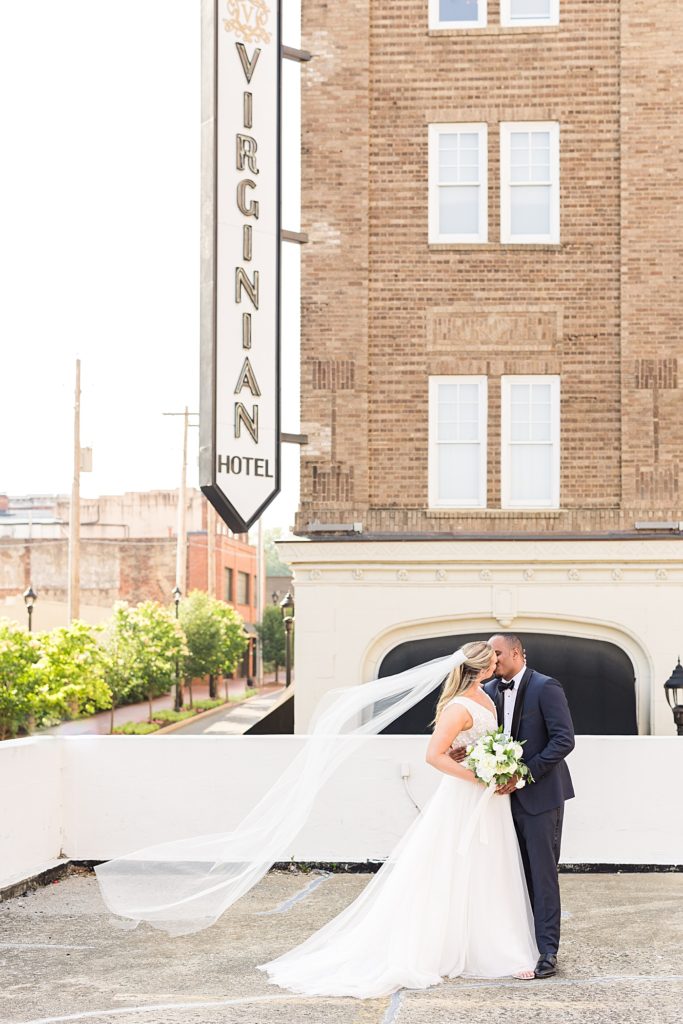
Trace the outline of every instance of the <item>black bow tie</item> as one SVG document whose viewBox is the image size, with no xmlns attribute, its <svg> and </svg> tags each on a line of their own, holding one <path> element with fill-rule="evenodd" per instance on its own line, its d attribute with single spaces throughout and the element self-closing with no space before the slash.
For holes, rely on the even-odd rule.
<svg viewBox="0 0 683 1024">
<path fill-rule="evenodd" d="M 514 678 L 506 682 L 502 678 L 498 682 L 498 690 L 501 692 L 509 689 L 513 691 L 515 684 Z"/>
</svg>

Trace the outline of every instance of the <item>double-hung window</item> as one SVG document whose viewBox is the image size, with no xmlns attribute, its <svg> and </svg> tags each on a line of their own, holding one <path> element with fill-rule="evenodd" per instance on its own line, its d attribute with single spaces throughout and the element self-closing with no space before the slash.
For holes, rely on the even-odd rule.
<svg viewBox="0 0 683 1024">
<path fill-rule="evenodd" d="M 487 379 L 482 376 L 432 376 L 429 380 L 429 505 L 433 508 L 486 508 L 486 467 Z"/>
<path fill-rule="evenodd" d="M 559 24 L 559 0 L 501 0 L 501 25 L 506 26 L 531 26 L 554 25 Z"/>
<path fill-rule="evenodd" d="M 249 574 L 238 570 L 237 577 L 237 592 L 236 603 L 237 605 L 248 606 L 250 603 L 250 578 Z"/>
<path fill-rule="evenodd" d="M 429 242 L 486 242 L 487 235 L 487 125 L 480 124 L 433 124 L 429 126 Z"/>
<path fill-rule="evenodd" d="M 487 22 L 487 0 L 429 0 L 429 27 L 433 29 L 446 28 L 471 28 L 484 27 Z"/>
<path fill-rule="evenodd" d="M 502 412 L 501 503 L 504 508 L 559 508 L 560 448 L 560 376 L 542 376 L 502 376 Z"/>
<path fill-rule="evenodd" d="M 558 243 L 560 239 L 559 208 L 559 124 L 555 122 L 543 123 L 501 123 L 501 241 L 505 243 Z"/>
</svg>

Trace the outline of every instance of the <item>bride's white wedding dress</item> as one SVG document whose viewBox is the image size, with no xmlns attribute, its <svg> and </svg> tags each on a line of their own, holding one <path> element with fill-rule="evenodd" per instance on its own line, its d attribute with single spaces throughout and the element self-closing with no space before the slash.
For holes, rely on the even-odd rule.
<svg viewBox="0 0 683 1024">
<path fill-rule="evenodd" d="M 508 796 L 500 796 L 478 784 L 445 775 L 435 793 L 386 862 L 351 905 L 302 944 L 259 968 L 267 972 L 272 983 L 300 994 L 377 998 L 403 988 L 418 989 L 437 984 L 446 976 L 502 977 L 533 969 L 538 957 L 531 910 Z M 473 720 L 471 729 L 461 732 L 454 743 L 471 743 L 496 726 L 496 715 L 472 699 L 460 695 L 448 703 L 463 702 Z"/>
</svg>

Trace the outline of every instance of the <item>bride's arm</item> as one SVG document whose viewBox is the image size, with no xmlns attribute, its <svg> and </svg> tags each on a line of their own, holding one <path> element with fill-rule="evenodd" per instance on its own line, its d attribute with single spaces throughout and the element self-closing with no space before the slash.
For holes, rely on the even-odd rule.
<svg viewBox="0 0 683 1024">
<path fill-rule="evenodd" d="M 441 714 L 435 727 L 427 749 L 426 758 L 427 763 L 446 774 L 470 781 L 476 782 L 474 773 L 462 765 L 455 762 L 449 755 L 451 745 L 455 737 L 463 730 L 472 727 L 472 718 L 465 708 L 458 703 L 445 708 Z"/>
</svg>

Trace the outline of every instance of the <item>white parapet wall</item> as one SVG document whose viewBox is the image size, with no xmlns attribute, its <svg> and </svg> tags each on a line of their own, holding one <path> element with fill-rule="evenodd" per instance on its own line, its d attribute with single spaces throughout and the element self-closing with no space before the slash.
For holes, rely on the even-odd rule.
<svg viewBox="0 0 683 1024">
<path fill-rule="evenodd" d="M 46 738 L 19 739 L 0 742 L 0 885 L 6 885 L 15 880 L 28 877 L 62 854 L 63 803 L 62 796 L 62 757 L 64 750 L 61 742 Z"/>
<path fill-rule="evenodd" d="M 232 830 L 300 750 L 304 736 L 250 737 L 165 736 L 161 737 L 53 737 L 0 743 L 0 885 L 31 873 L 60 854 L 78 860 L 105 860 L 156 841 Z M 578 797 L 567 804 L 562 860 L 566 864 L 670 865 L 683 863 L 683 819 L 679 812 L 679 781 L 683 774 L 683 742 L 676 737 L 582 737 L 569 761 Z M 307 826 L 282 853 L 281 860 L 355 862 L 384 859 L 418 814 L 412 800 L 423 807 L 440 779 L 424 761 L 427 737 L 384 736 L 366 738 L 350 760 L 331 778 L 317 802 Z M 409 768 L 408 791 L 401 777 L 401 767 Z"/>
</svg>

